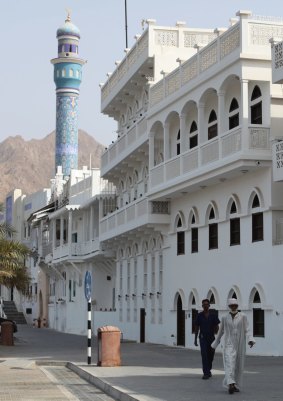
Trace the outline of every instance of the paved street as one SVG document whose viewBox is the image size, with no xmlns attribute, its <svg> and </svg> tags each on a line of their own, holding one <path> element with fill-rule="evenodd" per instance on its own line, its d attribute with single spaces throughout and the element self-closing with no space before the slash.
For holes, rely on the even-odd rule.
<svg viewBox="0 0 283 401">
<path fill-rule="evenodd" d="M 20 326 L 14 347 L 8 347 L 0 346 L 0 400 L 18 401 L 79 400 L 107 401 L 111 399 L 82 379 L 86 379 L 107 392 L 116 400 L 133 401 L 224 401 L 236 398 L 239 401 L 282 401 L 283 357 L 247 357 L 244 379 L 244 386 L 241 393 L 230 395 L 222 388 L 223 370 L 221 353 L 216 355 L 213 373 L 213 377 L 207 381 L 201 380 L 201 363 L 199 350 L 194 351 L 180 348 L 149 344 L 138 344 L 131 342 L 125 342 L 121 343 L 122 366 L 114 368 L 102 368 L 96 366 L 96 346 L 93 347 L 93 366 L 86 365 L 87 342 L 85 337 L 59 333 L 46 329 L 34 329 L 27 326 Z M 65 367 L 63 361 L 69 361 L 68 366 L 79 374 L 80 378 Z"/>
</svg>

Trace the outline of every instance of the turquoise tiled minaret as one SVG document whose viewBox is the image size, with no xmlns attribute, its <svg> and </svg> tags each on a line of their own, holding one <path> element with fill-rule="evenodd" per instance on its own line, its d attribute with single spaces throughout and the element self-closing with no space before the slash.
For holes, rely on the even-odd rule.
<svg viewBox="0 0 283 401">
<path fill-rule="evenodd" d="M 80 31 L 71 21 L 69 13 L 63 26 L 57 30 L 58 48 L 58 57 L 50 61 L 54 66 L 54 81 L 56 85 L 56 142 L 55 173 L 58 166 L 62 166 L 62 171 L 64 176 L 70 176 L 70 169 L 78 169 L 78 111 L 79 89 L 82 78 L 82 67 L 85 61 L 78 56 L 78 48 L 80 36 Z"/>
</svg>

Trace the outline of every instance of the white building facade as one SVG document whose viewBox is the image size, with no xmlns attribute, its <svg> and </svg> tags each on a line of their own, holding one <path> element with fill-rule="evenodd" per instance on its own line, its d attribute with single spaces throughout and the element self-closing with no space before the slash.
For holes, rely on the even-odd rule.
<svg viewBox="0 0 283 401">
<path fill-rule="evenodd" d="M 116 323 L 123 332 L 123 336 L 132 340 L 193 347 L 194 316 L 201 307 L 201 300 L 208 297 L 220 316 L 227 312 L 227 298 L 234 296 L 238 298 L 241 310 L 247 314 L 257 345 L 250 353 L 266 355 L 283 355 L 283 305 L 281 297 L 282 273 L 279 268 L 282 254 L 283 188 L 281 183 L 273 181 L 271 144 L 283 137 L 281 126 L 283 106 L 281 86 L 272 84 L 271 49 L 269 39 L 283 35 L 283 21 L 278 18 L 252 16 L 249 11 L 239 11 L 227 29 L 204 30 L 187 28 L 182 21 L 170 28 L 157 26 L 154 20 L 147 20 L 148 27 L 122 60 L 116 62 L 116 69 L 101 86 L 101 111 L 117 121 L 117 139 L 102 155 L 100 175 L 117 187 L 117 209 L 100 219 L 100 237 L 105 249 L 114 250 L 116 255 Z M 103 323 L 103 314 L 96 324 Z"/>
<path fill-rule="evenodd" d="M 110 317 L 114 312 L 115 307 L 114 298 L 115 276 L 114 253 L 110 251 L 105 252 L 99 240 L 99 219 L 106 213 L 116 207 L 115 198 L 115 188 L 100 178 L 100 171 L 96 169 L 89 170 L 85 167 L 81 170 L 71 170 L 70 177 L 66 180 L 63 176 L 60 166 L 51 187 L 52 195 L 51 202 L 48 209 L 41 211 L 40 218 L 35 214 L 31 219 L 34 226 L 39 223 L 39 265 L 42 277 L 39 291 L 42 295 L 39 299 L 40 320 L 46 319 L 49 327 L 59 331 L 77 334 L 87 334 L 87 304 L 84 291 L 84 280 L 87 270 L 92 274 L 92 309 L 95 314 L 104 311 Z"/>
</svg>

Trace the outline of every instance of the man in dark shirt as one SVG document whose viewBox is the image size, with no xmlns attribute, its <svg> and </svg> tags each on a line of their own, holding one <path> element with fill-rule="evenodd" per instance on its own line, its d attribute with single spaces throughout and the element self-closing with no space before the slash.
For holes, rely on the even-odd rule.
<svg viewBox="0 0 283 401">
<path fill-rule="evenodd" d="M 203 375 L 202 379 L 206 380 L 212 376 L 211 372 L 212 366 L 215 350 L 211 346 L 219 327 L 220 322 L 216 313 L 209 310 L 210 306 L 210 302 L 207 298 L 202 301 L 203 312 L 198 313 L 197 317 L 195 321 L 195 340 L 194 342 L 195 346 L 198 346 L 197 339 L 199 333 L 199 339 L 201 351 L 202 361 Z"/>
</svg>

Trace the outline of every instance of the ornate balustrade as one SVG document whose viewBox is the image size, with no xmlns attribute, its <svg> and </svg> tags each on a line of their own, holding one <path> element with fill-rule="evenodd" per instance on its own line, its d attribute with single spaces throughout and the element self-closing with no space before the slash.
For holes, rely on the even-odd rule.
<svg viewBox="0 0 283 401">
<path fill-rule="evenodd" d="M 154 223 L 165 224 L 169 224 L 169 207 L 168 202 L 151 202 L 146 198 L 136 201 L 131 204 L 127 205 L 121 210 L 116 211 L 103 218 L 100 222 L 100 240 L 102 241 L 113 237 L 127 231 L 135 229 L 146 224 Z"/>
<path fill-rule="evenodd" d="M 196 147 L 170 159 L 154 167 L 150 171 L 150 186 L 152 189 L 184 175 L 190 173 L 197 177 L 198 169 L 205 166 L 208 167 L 211 163 L 223 161 L 224 165 L 227 158 L 239 153 L 239 159 L 241 156 L 241 152 L 244 150 L 249 152 L 253 158 L 260 155 L 271 156 L 269 139 L 270 135 L 270 128 L 259 126 L 250 126 L 246 134 L 248 135 L 248 149 L 244 148 L 243 132 L 241 127 L 237 127 Z M 277 152 L 277 158 L 279 161 L 279 149 Z M 282 163 L 282 180 L 283 178 L 283 162 Z M 281 154 L 283 159 L 283 144 Z"/>
<path fill-rule="evenodd" d="M 101 173 L 102 175 L 111 168 L 117 163 L 119 162 L 129 154 L 136 148 L 142 144 L 147 138 L 147 120 L 143 117 L 131 126 L 115 143 L 110 145 L 109 149 L 104 152 L 101 159 Z"/>
<path fill-rule="evenodd" d="M 214 40 L 204 43 L 199 41 L 199 37 L 191 40 L 195 40 L 195 44 L 207 45 L 199 50 L 198 53 L 193 56 L 185 62 L 180 65 L 180 67 L 170 73 L 157 83 L 150 88 L 150 106 L 153 107 L 170 95 L 176 92 L 189 82 L 205 72 L 216 64 L 224 59 L 236 50 L 240 51 L 240 24 L 238 23 L 218 37 L 214 34 L 209 38 Z M 191 33 L 191 38 L 194 37 Z"/>
</svg>

